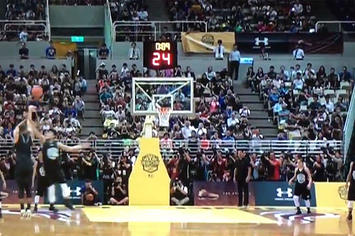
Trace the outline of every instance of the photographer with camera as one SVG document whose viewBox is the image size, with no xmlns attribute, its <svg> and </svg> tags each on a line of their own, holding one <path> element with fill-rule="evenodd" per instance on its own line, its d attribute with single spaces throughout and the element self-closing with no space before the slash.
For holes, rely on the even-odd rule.
<svg viewBox="0 0 355 236">
<path fill-rule="evenodd" d="M 118 176 L 115 179 L 114 183 L 112 185 L 112 189 L 111 196 L 109 202 L 109 204 L 114 205 L 128 205 L 128 200 L 129 202 L 128 195 L 128 190 L 127 185 L 125 185 L 122 181 L 122 177 Z"/>
<path fill-rule="evenodd" d="M 81 159 L 83 172 L 83 177 L 84 179 L 97 180 L 97 169 L 99 164 L 99 160 L 95 151 L 93 150 L 91 150 L 88 154 L 84 154 Z"/>
<path fill-rule="evenodd" d="M 88 179 L 85 182 L 85 184 L 81 189 L 82 204 L 85 206 L 91 206 L 98 205 L 102 205 L 102 204 L 99 199 L 99 195 L 97 190 L 92 186 L 92 181 Z"/>
<path fill-rule="evenodd" d="M 177 178 L 172 182 L 172 186 L 170 190 L 171 202 L 172 205 L 185 205 L 189 202 L 190 198 L 188 196 L 188 188 L 185 186 L 184 185 L 182 181 Z"/>
</svg>

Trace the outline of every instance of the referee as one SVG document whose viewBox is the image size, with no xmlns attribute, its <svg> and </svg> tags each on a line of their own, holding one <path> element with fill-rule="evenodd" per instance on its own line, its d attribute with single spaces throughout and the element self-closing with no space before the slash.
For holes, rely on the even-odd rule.
<svg viewBox="0 0 355 236">
<path fill-rule="evenodd" d="M 234 75 L 234 80 L 238 80 L 239 69 L 240 61 L 240 52 L 239 52 L 237 44 L 234 44 L 233 47 L 233 49 L 229 55 L 230 71 L 230 77 L 233 78 L 233 73 Z"/>
<path fill-rule="evenodd" d="M 238 206 L 248 206 L 249 202 L 249 192 L 248 185 L 251 179 L 251 166 L 249 157 L 245 156 L 247 155 L 245 151 L 240 151 L 240 149 L 237 153 L 237 158 L 235 162 L 234 179 L 233 179 L 236 184 L 237 182 L 238 194 Z"/>
</svg>

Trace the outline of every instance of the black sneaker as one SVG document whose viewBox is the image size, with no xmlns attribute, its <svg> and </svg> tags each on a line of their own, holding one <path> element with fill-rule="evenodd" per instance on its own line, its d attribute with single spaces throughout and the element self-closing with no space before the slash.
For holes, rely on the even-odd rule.
<svg viewBox="0 0 355 236">
<path fill-rule="evenodd" d="M 300 209 L 297 209 L 296 215 L 301 215 L 302 213 Z"/>
<path fill-rule="evenodd" d="M 52 211 L 53 213 L 57 213 L 58 211 L 57 207 L 56 209 L 52 204 L 49 208 L 49 211 Z"/>
<path fill-rule="evenodd" d="M 73 210 L 74 210 L 74 208 L 71 202 L 69 201 L 71 200 L 66 200 L 65 199 L 64 204 L 68 209 Z"/>
<path fill-rule="evenodd" d="M 38 213 L 38 207 L 36 205 L 34 208 L 34 213 Z"/>
<path fill-rule="evenodd" d="M 347 219 L 347 220 L 351 221 L 352 219 L 352 214 L 348 214 Z"/>
<path fill-rule="evenodd" d="M 307 210 L 307 214 L 311 214 L 311 211 L 309 207 Z"/>
</svg>

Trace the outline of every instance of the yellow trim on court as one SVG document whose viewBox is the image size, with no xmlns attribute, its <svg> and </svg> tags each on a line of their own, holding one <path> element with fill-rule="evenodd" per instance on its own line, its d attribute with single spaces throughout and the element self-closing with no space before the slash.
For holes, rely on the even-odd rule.
<svg viewBox="0 0 355 236">
<path fill-rule="evenodd" d="M 158 222 L 181 223 L 239 223 L 262 224 L 275 224 L 278 222 L 265 217 L 235 208 L 212 208 L 190 207 L 179 208 L 177 207 L 173 207 L 141 206 L 114 206 L 116 207 L 102 208 L 95 207 L 82 209 L 85 214 L 91 222 L 116 222 L 120 223 L 125 222 Z"/>
</svg>

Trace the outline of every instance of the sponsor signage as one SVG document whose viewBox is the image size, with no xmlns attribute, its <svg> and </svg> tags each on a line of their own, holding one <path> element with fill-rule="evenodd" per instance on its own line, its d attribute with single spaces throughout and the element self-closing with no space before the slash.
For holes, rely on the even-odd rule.
<svg viewBox="0 0 355 236">
<path fill-rule="evenodd" d="M 243 53 L 260 53 L 262 47 L 268 52 L 271 53 L 290 53 L 294 50 L 296 45 L 300 43 L 306 54 L 322 54 L 343 53 L 343 35 L 340 33 L 296 33 L 298 34 L 290 33 L 235 33 L 235 40 L 238 45 L 239 50 Z"/>
<path fill-rule="evenodd" d="M 294 186 L 289 186 L 287 182 L 253 182 L 255 194 L 255 204 L 259 206 L 294 206 L 293 197 L 293 190 Z M 316 201 L 315 188 L 316 187 L 312 186 L 311 191 L 311 206 L 316 206 Z M 301 206 L 304 206 L 304 202 L 301 196 L 300 199 Z"/>
<path fill-rule="evenodd" d="M 211 182 L 194 181 L 193 185 L 194 201 L 194 205 L 201 206 L 238 206 L 238 197 L 237 184 L 230 182 L 217 182 L 219 183 Z M 249 205 L 255 205 L 255 200 L 254 193 L 253 184 L 249 184 Z"/>
</svg>

